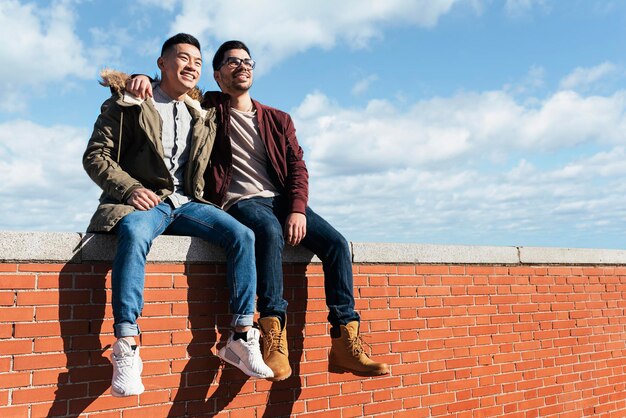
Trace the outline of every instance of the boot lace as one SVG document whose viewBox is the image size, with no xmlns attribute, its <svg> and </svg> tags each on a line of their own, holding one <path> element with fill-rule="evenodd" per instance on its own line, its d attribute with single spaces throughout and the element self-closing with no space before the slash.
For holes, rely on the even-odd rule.
<svg viewBox="0 0 626 418">
<path fill-rule="evenodd" d="M 363 345 L 364 343 L 368 348 L 371 353 L 371 346 L 362 338 L 360 334 L 348 337 L 348 344 L 352 351 L 352 356 L 357 357 L 362 353 L 366 355 Z"/>
<path fill-rule="evenodd" d="M 274 329 L 270 329 L 263 340 L 264 346 L 264 352 L 269 353 L 275 351 L 283 352 L 282 341 L 281 342 L 282 330 L 278 332 Z"/>
</svg>

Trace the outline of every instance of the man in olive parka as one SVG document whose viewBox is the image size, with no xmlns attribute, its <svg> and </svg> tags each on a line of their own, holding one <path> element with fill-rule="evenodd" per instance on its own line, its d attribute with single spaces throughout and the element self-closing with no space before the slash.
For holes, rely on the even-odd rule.
<svg viewBox="0 0 626 418">
<path fill-rule="evenodd" d="M 161 80 L 154 83 L 154 97 L 146 100 L 139 99 L 124 91 L 122 81 L 109 74 L 103 73 L 103 85 L 110 86 L 114 93 L 103 105 L 83 158 L 83 165 L 89 175 L 103 190 L 99 206 L 89 225 L 89 232 L 114 232 L 117 236 L 117 249 L 112 268 L 112 301 L 116 341 L 111 357 L 113 365 L 112 392 L 113 396 L 128 396 L 140 394 L 144 389 L 141 379 L 142 364 L 135 338 L 140 332 L 137 321 L 143 307 L 143 293 L 146 257 L 154 238 L 163 233 L 199 237 L 224 248 L 227 258 L 227 280 L 230 291 L 231 325 L 234 329 L 226 345 L 219 353 L 221 358 L 236 366 L 250 376 L 269 378 L 274 374 L 262 361 L 259 344 L 259 330 L 252 328 L 255 305 L 256 279 L 254 245 L 254 233 L 225 212 L 203 198 L 204 174 L 215 138 L 214 113 L 201 109 L 199 102 L 191 97 L 201 73 L 202 61 L 199 42 L 192 35 L 178 34 L 165 41 L 157 63 L 161 71 Z"/>
</svg>

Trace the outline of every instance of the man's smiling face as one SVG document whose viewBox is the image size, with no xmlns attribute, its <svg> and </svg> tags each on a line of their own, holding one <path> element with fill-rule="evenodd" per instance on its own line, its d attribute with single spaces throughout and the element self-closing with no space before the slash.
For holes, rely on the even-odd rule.
<svg viewBox="0 0 626 418">
<path fill-rule="evenodd" d="M 201 52 L 193 45 L 181 43 L 175 45 L 161 57 L 159 58 L 158 63 L 162 75 L 161 87 L 171 98 L 176 99 L 183 95 L 196 86 L 201 74 L 202 64 Z"/>
<path fill-rule="evenodd" d="M 214 72 L 215 79 L 224 93 L 232 95 L 238 95 L 249 90 L 253 82 L 253 70 L 250 65 L 240 61 L 238 66 L 234 60 L 228 60 L 232 57 L 242 60 L 250 60 L 249 54 L 244 49 L 231 49 L 224 54 L 224 59 L 220 68 Z"/>
</svg>

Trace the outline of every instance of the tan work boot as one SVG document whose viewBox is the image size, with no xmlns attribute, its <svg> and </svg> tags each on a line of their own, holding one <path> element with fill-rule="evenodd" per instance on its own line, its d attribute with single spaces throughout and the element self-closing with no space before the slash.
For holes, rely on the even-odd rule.
<svg viewBox="0 0 626 418">
<path fill-rule="evenodd" d="M 274 373 L 274 377 L 268 379 L 272 381 L 281 381 L 286 379 L 291 376 L 292 371 L 289 362 L 286 329 L 286 325 L 281 329 L 279 317 L 265 317 L 259 319 L 259 323 L 262 333 L 263 358 L 265 362 Z"/>
<path fill-rule="evenodd" d="M 341 336 L 337 338 L 331 338 L 332 343 L 332 347 L 329 354 L 329 371 L 337 373 L 350 372 L 356 375 L 363 376 L 374 376 L 388 374 L 389 372 L 388 365 L 384 363 L 379 363 L 372 361 L 364 351 L 359 333 L 359 321 L 351 321 L 346 326 L 340 324 Z"/>
</svg>

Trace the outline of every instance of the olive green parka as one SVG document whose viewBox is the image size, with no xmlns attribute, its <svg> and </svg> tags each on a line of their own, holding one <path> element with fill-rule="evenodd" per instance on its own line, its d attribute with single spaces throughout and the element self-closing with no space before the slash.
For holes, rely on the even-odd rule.
<svg viewBox="0 0 626 418">
<path fill-rule="evenodd" d="M 136 209 L 125 203 L 135 189 L 142 187 L 152 190 L 162 201 L 174 191 L 173 181 L 164 161 L 161 137 L 162 121 L 151 100 L 141 100 L 125 91 L 124 86 L 127 75 L 106 70 L 101 73 L 103 86 L 111 87 L 113 96 L 103 103 L 100 114 L 95 123 L 93 132 L 83 156 L 83 166 L 90 178 L 103 190 L 99 205 L 88 226 L 87 232 L 106 232 L 111 230 L 119 220 Z M 198 100 L 202 95 L 195 88 L 185 96 L 184 101 L 192 117 L 192 131 L 189 160 L 186 165 L 184 175 L 184 190 L 185 194 L 200 202 L 209 203 L 204 197 L 204 176 L 216 135 L 215 111 L 202 109 Z"/>
</svg>

